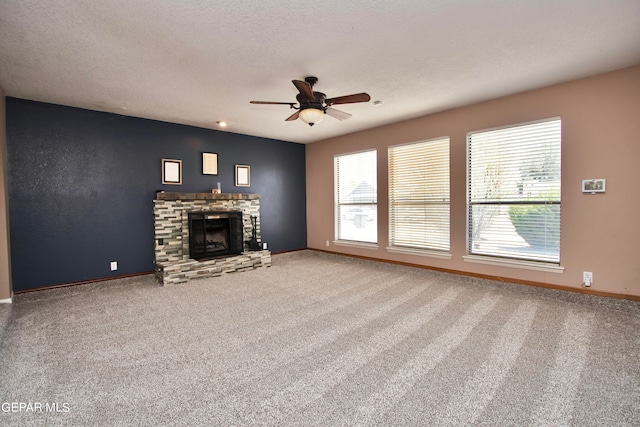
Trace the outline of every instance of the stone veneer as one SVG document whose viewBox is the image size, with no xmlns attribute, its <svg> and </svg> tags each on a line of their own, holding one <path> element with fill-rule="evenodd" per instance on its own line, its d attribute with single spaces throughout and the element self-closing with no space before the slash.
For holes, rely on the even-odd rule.
<svg viewBox="0 0 640 427">
<path fill-rule="evenodd" d="M 198 211 L 241 211 L 243 215 L 243 241 L 250 240 L 252 228 L 250 216 L 257 216 L 257 238 L 260 242 L 260 200 L 258 194 L 230 194 L 158 192 L 154 201 L 154 237 L 155 273 L 159 282 L 165 285 L 183 283 L 191 279 L 214 276 L 261 267 L 271 266 L 271 254 L 269 250 L 253 251 L 244 251 L 243 254 L 197 261 L 189 257 L 188 213 Z"/>
</svg>

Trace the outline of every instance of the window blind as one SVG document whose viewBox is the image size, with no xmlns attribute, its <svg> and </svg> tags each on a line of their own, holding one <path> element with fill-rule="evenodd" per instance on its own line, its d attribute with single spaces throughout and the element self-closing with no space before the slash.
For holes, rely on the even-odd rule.
<svg viewBox="0 0 640 427">
<path fill-rule="evenodd" d="M 336 239 L 345 240 L 369 243 L 377 243 L 377 150 L 372 150 L 363 152 L 334 156 L 335 215 L 336 221 Z"/>
<path fill-rule="evenodd" d="M 388 147 L 389 175 L 389 242 L 391 246 L 448 251 L 450 247 L 450 179 L 449 138 L 438 139 Z"/>
<path fill-rule="evenodd" d="M 560 237 L 561 178 L 561 121 L 559 117 L 547 120 L 485 131 L 472 132 L 467 135 L 468 172 L 468 253 L 473 254 L 559 263 Z"/>
</svg>

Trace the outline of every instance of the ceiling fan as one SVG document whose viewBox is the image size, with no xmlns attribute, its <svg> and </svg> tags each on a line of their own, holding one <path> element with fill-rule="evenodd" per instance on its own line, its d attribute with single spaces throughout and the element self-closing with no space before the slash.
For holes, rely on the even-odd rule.
<svg viewBox="0 0 640 427">
<path fill-rule="evenodd" d="M 318 82 L 318 77 L 308 76 L 304 81 L 298 80 L 291 80 L 299 92 L 296 96 L 298 104 L 290 102 L 250 101 L 253 104 L 266 104 L 289 105 L 291 109 L 296 109 L 297 111 L 284 121 L 292 121 L 299 118 L 304 122 L 312 126 L 316 123 L 320 122 L 326 114 L 342 121 L 351 117 L 351 114 L 332 108 L 332 105 L 365 102 L 370 101 L 370 96 L 366 93 L 359 93 L 331 98 L 327 98 L 324 93 L 313 91 L 313 85 Z"/>
</svg>

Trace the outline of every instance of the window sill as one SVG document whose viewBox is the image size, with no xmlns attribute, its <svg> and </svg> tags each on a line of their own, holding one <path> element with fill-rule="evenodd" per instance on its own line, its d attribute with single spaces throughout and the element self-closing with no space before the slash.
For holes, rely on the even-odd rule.
<svg viewBox="0 0 640 427">
<path fill-rule="evenodd" d="M 554 273 L 564 273 L 564 267 L 560 266 L 556 264 L 541 262 L 528 261 L 511 259 L 507 259 L 495 257 L 474 255 L 466 255 L 462 257 L 465 262 L 469 262 L 492 265 L 533 270 Z"/>
<path fill-rule="evenodd" d="M 421 256 L 437 258 L 444 259 L 449 259 L 453 258 L 449 252 L 431 250 L 427 249 L 408 248 L 400 247 L 395 247 L 391 246 L 386 248 L 388 252 L 404 254 Z"/>
<path fill-rule="evenodd" d="M 334 239 L 333 244 L 339 246 L 353 247 L 367 249 L 371 249 L 376 250 L 379 248 L 377 243 L 371 243 L 354 241 L 340 240 L 335 240 Z"/>
</svg>

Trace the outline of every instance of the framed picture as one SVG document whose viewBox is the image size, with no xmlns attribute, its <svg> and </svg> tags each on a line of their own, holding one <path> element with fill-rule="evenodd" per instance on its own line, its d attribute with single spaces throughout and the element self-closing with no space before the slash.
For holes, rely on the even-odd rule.
<svg viewBox="0 0 640 427">
<path fill-rule="evenodd" d="M 217 153 L 209 153 L 203 152 L 202 155 L 203 175 L 218 175 L 218 157 Z"/>
<path fill-rule="evenodd" d="M 593 194 L 598 193 L 605 193 L 606 179 L 589 179 L 587 180 L 582 180 L 582 193 L 589 193 Z"/>
<path fill-rule="evenodd" d="M 181 185 L 182 183 L 182 161 L 174 159 L 162 159 L 162 184 Z"/>
<path fill-rule="evenodd" d="M 250 166 L 246 165 L 235 165 L 235 185 L 242 187 L 250 187 Z"/>
</svg>

